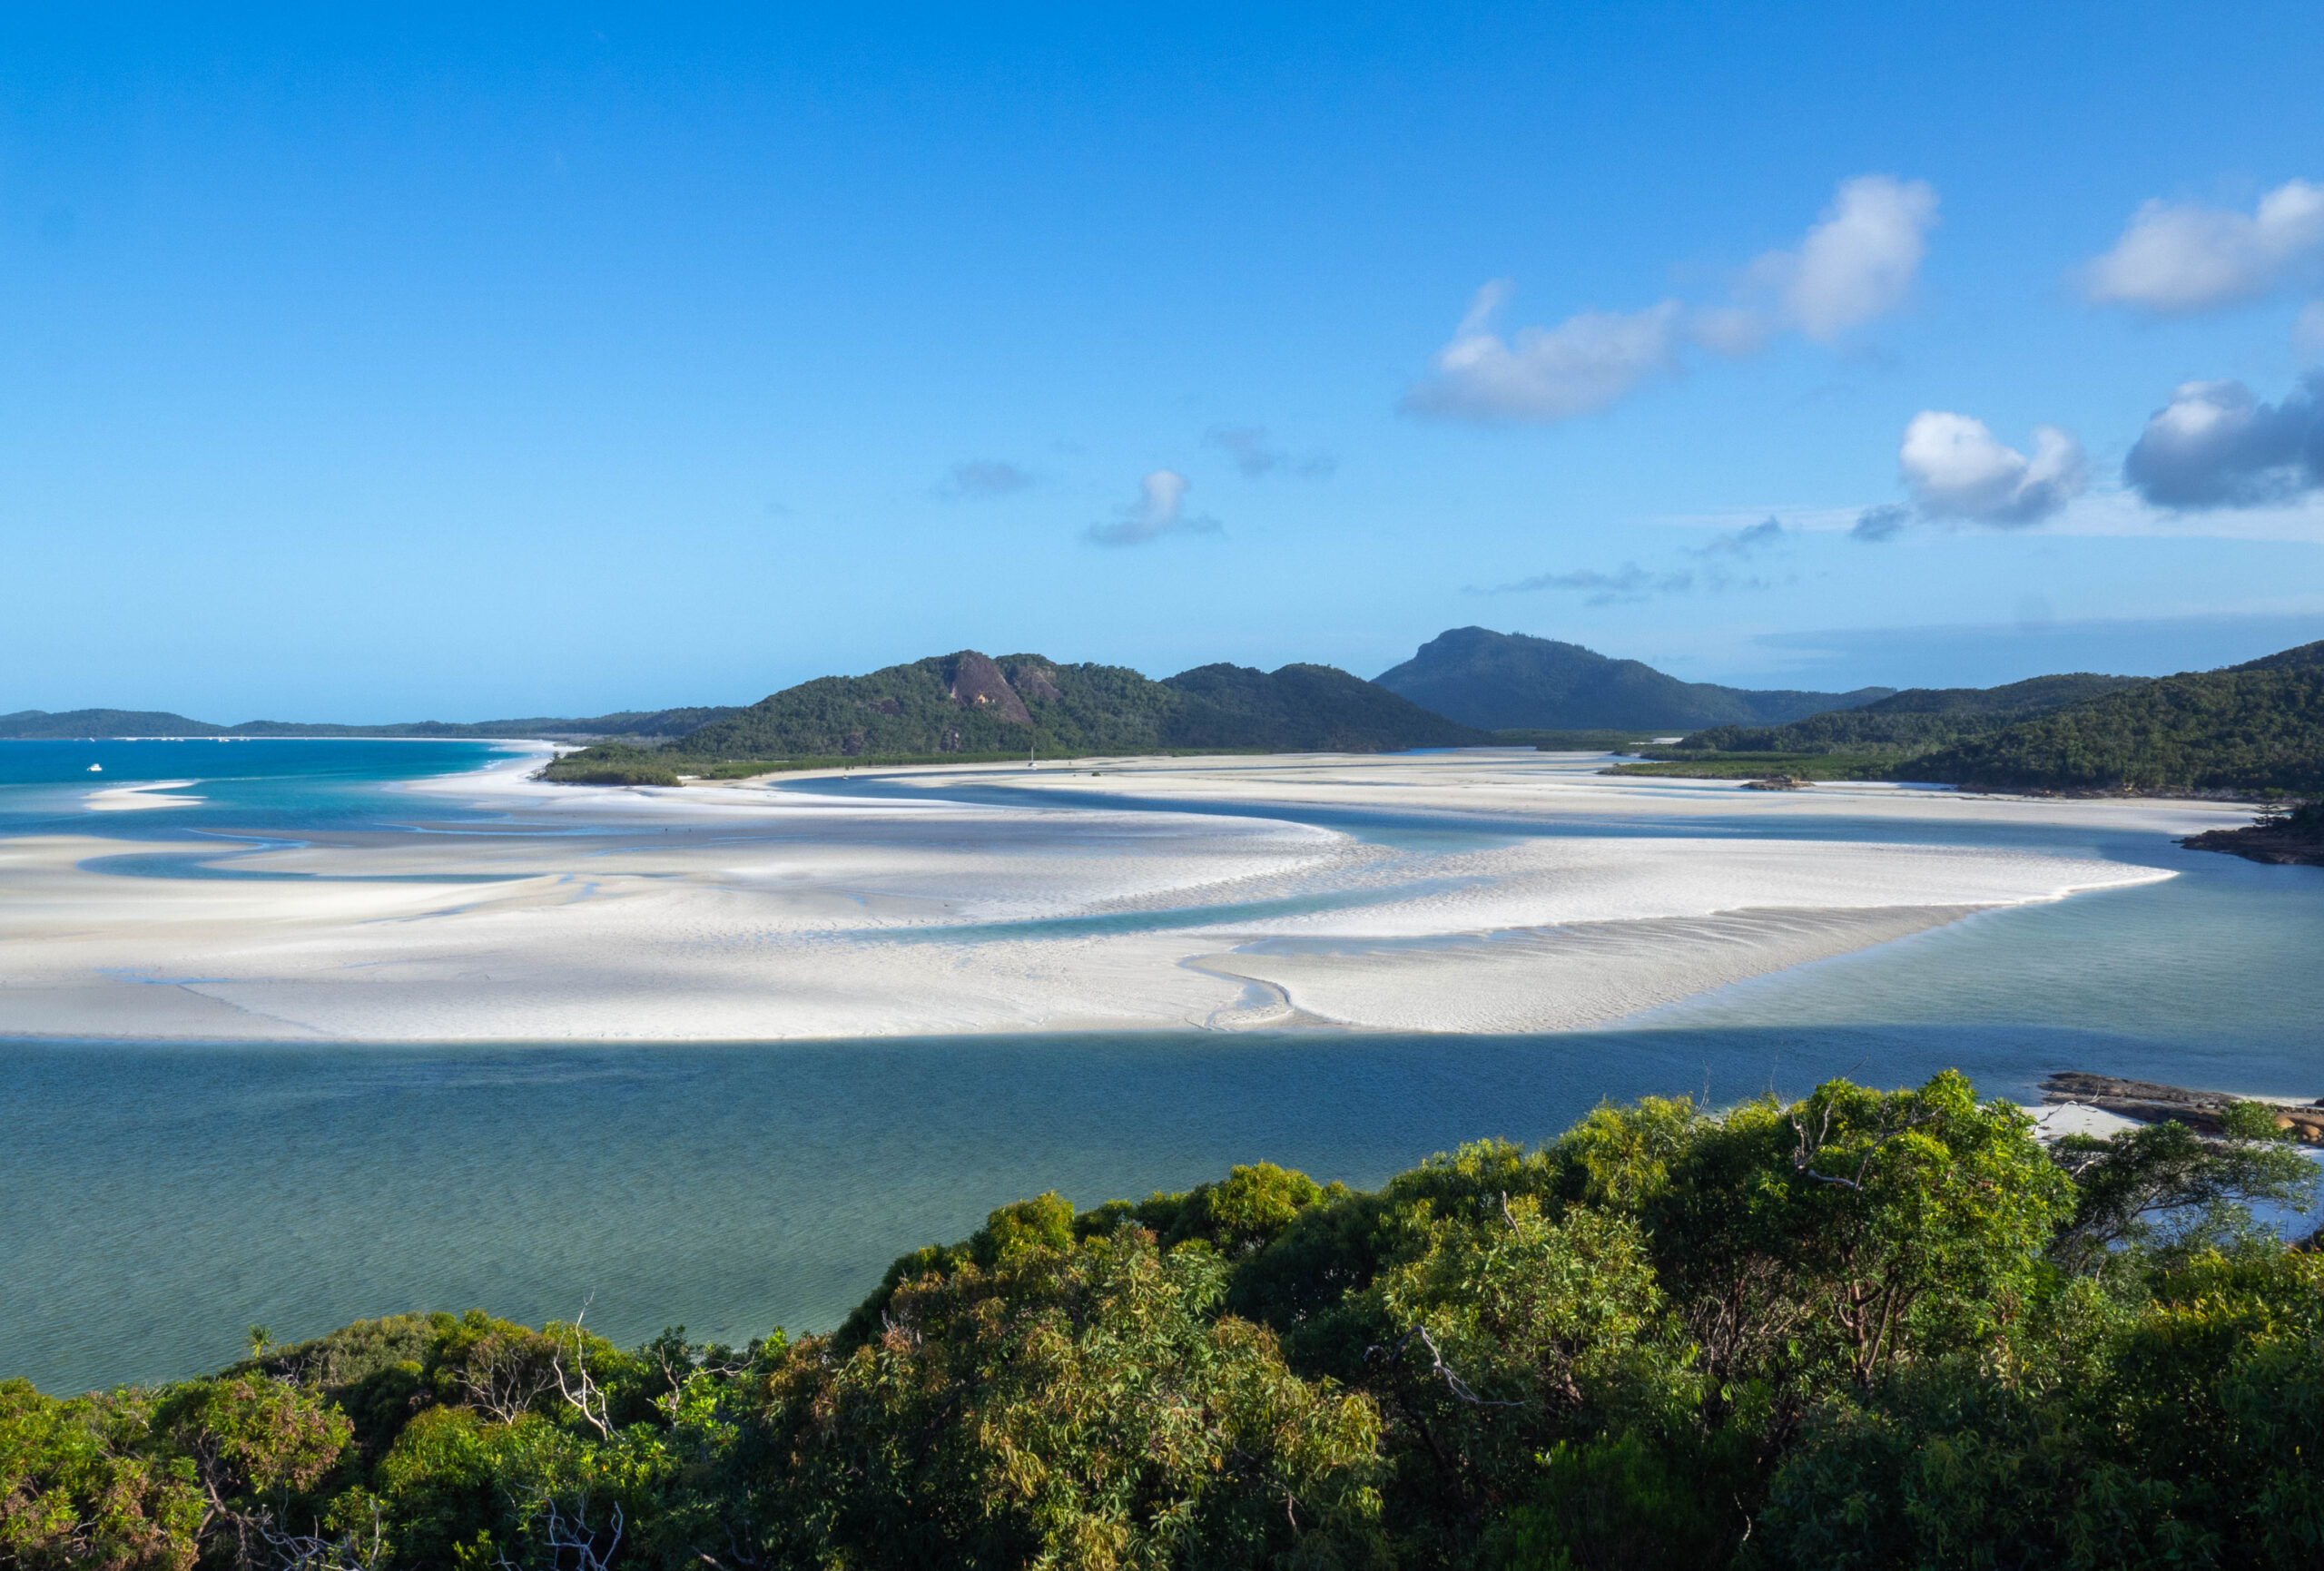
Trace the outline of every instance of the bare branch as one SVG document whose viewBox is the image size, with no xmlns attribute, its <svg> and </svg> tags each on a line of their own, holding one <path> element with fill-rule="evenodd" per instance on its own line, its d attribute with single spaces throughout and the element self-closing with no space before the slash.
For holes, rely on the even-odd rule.
<svg viewBox="0 0 2324 1571">
<path fill-rule="evenodd" d="M 553 1497 L 544 1499 L 546 1541 L 561 1566 L 565 1553 L 573 1554 L 576 1571 L 608 1571 L 615 1562 L 625 1530 L 625 1517 L 618 1502 L 612 1507 L 609 1527 L 610 1538 L 599 1546 L 599 1533 L 587 1526 L 586 1496 L 576 1506 L 569 1522 Z"/>
<path fill-rule="evenodd" d="M 560 1329 L 549 1367 L 560 1396 L 604 1438 L 610 1438 L 611 1430 L 606 1399 L 588 1370 L 582 1322 L 587 1308 L 586 1302 L 569 1327 Z M 569 1330 L 574 1345 L 574 1371 L 568 1372 L 565 1366 L 564 1337 Z"/>
<path fill-rule="evenodd" d="M 1893 1128 L 1889 1127 L 1890 1108 L 1883 1102 L 1876 1136 L 1862 1150 L 1854 1179 L 1816 1172 L 1813 1164 L 1827 1144 L 1835 1103 L 1827 1101 L 1818 1132 L 1812 1142 L 1796 1113 L 1787 1113 L 1787 1120 L 1795 1130 L 1797 1145 L 1793 1160 L 1795 1168 L 1814 1182 L 1861 1192 L 1872 1160 L 1878 1151 L 1892 1140 L 1940 1116 L 1935 1110 L 1906 1118 Z"/>
<path fill-rule="evenodd" d="M 371 1501 L 372 1526 L 368 1543 L 353 1529 L 335 1538 L 276 1531 L 271 1514 L 261 1512 L 252 1525 L 252 1531 L 271 1552 L 276 1571 L 374 1571 L 383 1561 L 382 1529 L 378 1501 Z"/>
<path fill-rule="evenodd" d="M 1366 1350 L 1366 1358 L 1384 1350 L 1391 1364 L 1399 1363 L 1406 1348 L 1416 1337 L 1430 1354 L 1431 1365 L 1427 1374 L 1442 1377 L 1452 1393 L 1458 1399 L 1473 1406 L 1501 1408 L 1516 1408 L 1529 1406 L 1525 1400 L 1500 1400 L 1482 1398 L 1443 1360 L 1440 1350 L 1424 1325 L 1415 1324 L 1391 1350 L 1375 1345 Z"/>
</svg>

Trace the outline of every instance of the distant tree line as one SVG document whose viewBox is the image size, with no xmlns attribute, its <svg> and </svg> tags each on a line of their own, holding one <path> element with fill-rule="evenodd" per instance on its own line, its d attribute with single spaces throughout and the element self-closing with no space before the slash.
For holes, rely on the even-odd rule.
<svg viewBox="0 0 2324 1571">
<path fill-rule="evenodd" d="M 1912 690 L 1858 709 L 1828 712 L 1777 727 L 1722 726 L 1692 733 L 1678 747 L 1644 750 L 1658 764 L 1630 767 L 1641 772 L 1728 775 L 1786 770 L 1808 778 L 1897 779 L 1994 789 L 2245 794 L 2324 792 L 2324 643 L 2318 643 L 2226 670 L 2140 680 L 2080 674 L 2044 678 L 1990 690 Z"/>
<path fill-rule="evenodd" d="M 692 1342 L 679 1327 L 625 1351 L 574 1321 L 533 1329 L 480 1313 L 390 1316 L 286 1347 L 254 1330 L 251 1357 L 212 1378 L 64 1399 L 0 1382 L 0 1565 L 11 1567 L 1528 1567 L 2315 1566 L 2324 1556 L 2324 1258 L 2287 1248 L 2247 1208 L 2309 1199 L 2315 1169 L 2278 1137 L 2268 1109 L 2239 1104 L 2215 1143 L 2173 1123 L 2039 1145 L 2025 1114 L 1950 1074 L 1889 1094 L 1836 1080 L 1792 1104 L 1768 1097 L 1718 1114 L 1679 1099 L 1604 1105 L 1541 1148 L 1481 1142 L 1359 1193 L 1260 1163 L 1190 1191 L 1078 1211 L 1053 1193 L 1000 1208 L 970 1239 L 908 1254 L 836 1331 L 729 1347 Z"/>
</svg>

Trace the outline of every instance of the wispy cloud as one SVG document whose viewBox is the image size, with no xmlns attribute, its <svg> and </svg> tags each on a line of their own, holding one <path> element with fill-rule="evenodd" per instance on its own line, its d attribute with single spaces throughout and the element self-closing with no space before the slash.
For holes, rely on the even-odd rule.
<svg viewBox="0 0 2324 1571">
<path fill-rule="evenodd" d="M 1025 491 L 1035 483 L 1033 475 L 1014 463 L 994 460 L 969 460 L 953 465 L 942 493 L 956 499 L 989 499 Z"/>
<path fill-rule="evenodd" d="M 1778 294 L 1782 321 L 1815 340 L 1827 343 L 1896 309 L 1907 297 L 1926 251 L 1926 233 L 1936 222 L 1938 197 L 1929 183 L 1872 173 L 1841 182 L 1832 204 L 1795 251 L 1768 252 L 1753 266 L 1753 280 Z"/>
<path fill-rule="evenodd" d="M 1755 524 L 1718 536 L 1705 545 L 1689 548 L 1689 554 L 1703 561 L 1702 586 L 1715 594 L 1736 590 L 1764 590 L 1775 587 L 1775 581 L 1758 572 L 1746 573 L 1746 564 L 1759 564 L 1771 555 L 1781 555 L 1793 542 L 1793 535 L 1777 516 L 1770 515 Z"/>
<path fill-rule="evenodd" d="M 1216 519 L 1187 513 L 1184 500 L 1192 485 L 1181 475 L 1167 468 L 1149 473 L 1140 480 L 1140 498 L 1118 509 L 1114 521 L 1088 525 L 1083 538 L 1093 544 L 1110 546 L 1128 546 L 1147 544 L 1171 535 L 1222 535 L 1223 527 Z"/>
<path fill-rule="evenodd" d="M 2113 247 L 2082 269 L 2083 286 L 2093 302 L 2128 305 L 2157 315 L 2186 315 L 2215 310 L 2260 299 L 2324 262 L 2324 187 L 2296 178 L 2263 195 L 2251 213 L 2151 200 L 2140 207 Z"/>
<path fill-rule="evenodd" d="M 1256 479 L 1278 473 L 1301 478 L 1318 479 L 1328 477 L 1336 469 L 1336 459 L 1326 452 L 1297 457 L 1270 442 L 1267 428 L 1256 427 L 1213 427 L 1205 436 L 1206 444 L 1226 450 L 1244 477 Z"/>
<path fill-rule="evenodd" d="M 1552 329 L 1521 328 L 1505 340 L 1493 325 L 1512 291 L 1508 280 L 1494 280 L 1480 288 L 1453 338 L 1433 359 L 1433 375 L 1408 390 L 1403 406 L 1407 412 L 1492 423 L 1520 422 L 1548 424 L 1605 409 L 1653 375 L 1677 370 L 1678 329 L 1682 308 L 1674 299 L 1632 313 L 1593 312 L 1576 315 Z"/>
<path fill-rule="evenodd" d="M 1591 605 L 1642 601 L 1659 594 L 1685 593 L 1694 586 L 1694 575 L 1691 572 L 1654 573 L 1631 561 L 1610 574 L 1591 570 L 1545 574 L 1489 587 L 1469 587 L 1465 593 L 1486 595 L 1557 590 L 1587 592 Z"/>
<path fill-rule="evenodd" d="M 1841 182 L 1831 205 L 1796 249 L 1762 255 L 1743 275 L 1743 299 L 1736 303 L 1692 307 L 1673 299 L 1631 311 L 1581 311 L 1551 327 L 1521 327 L 1504 337 L 1496 323 L 1512 291 L 1509 280 L 1495 280 L 1480 288 L 1450 341 L 1431 358 L 1431 374 L 1409 388 L 1401 405 L 1406 413 L 1488 423 L 1551 424 L 1606 409 L 1652 379 L 1679 373 L 1689 347 L 1731 358 L 1757 353 L 1778 329 L 1790 329 L 1826 344 L 1894 310 L 1907 298 L 1925 251 L 1927 231 L 1936 221 L 1937 195 L 1928 184 L 1875 174 Z"/>
<path fill-rule="evenodd" d="M 2177 508 L 2155 505 L 2126 483 L 2094 479 L 2088 487 L 2035 526 L 2044 535 L 2087 538 L 2214 539 L 2324 545 L 2324 489 L 2241 507 Z M 1844 535 L 1856 541 L 1874 544 L 1894 541 L 1915 528 L 1971 537 L 1991 533 L 1984 525 L 1970 521 L 1928 518 L 1905 501 L 1849 506 L 1789 505 L 1781 509 L 1786 535 L 1802 542 L 1818 535 Z M 1768 511 L 1765 505 L 1722 513 L 1659 515 L 1639 522 L 1693 530 L 1740 530 Z"/>
<path fill-rule="evenodd" d="M 1744 557 L 1787 543 L 1789 534 L 1777 517 L 1770 515 L 1755 524 L 1719 537 L 1702 546 L 1692 548 L 1692 554 L 1704 557 Z"/>
<path fill-rule="evenodd" d="M 1702 565 L 1698 568 L 1652 569 L 1630 560 L 1611 572 L 1589 569 L 1548 573 L 1490 586 L 1469 586 L 1464 593 L 1485 595 L 1558 590 L 1584 593 L 1592 605 L 1638 602 L 1662 595 L 1687 594 L 1699 589 L 1715 594 L 1737 590 L 1767 590 L 1777 583 L 1756 570 L 1768 555 L 1780 556 L 1794 542 L 1794 533 L 1777 516 L 1769 515 L 1685 550 Z"/>
<path fill-rule="evenodd" d="M 1894 503 L 1867 507 L 1858 514 L 1848 532 L 1851 538 L 1861 542 L 1876 544 L 1894 539 L 1907 527 L 1912 518 L 1911 509 Z"/>
</svg>

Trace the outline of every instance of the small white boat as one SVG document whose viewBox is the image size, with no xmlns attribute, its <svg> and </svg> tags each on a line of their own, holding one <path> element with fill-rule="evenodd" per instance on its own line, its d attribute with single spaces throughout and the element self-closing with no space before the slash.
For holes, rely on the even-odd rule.
<svg viewBox="0 0 2324 1571">
<path fill-rule="evenodd" d="M 88 772 L 102 772 L 102 765 L 97 763 L 92 763 L 88 768 Z"/>
</svg>

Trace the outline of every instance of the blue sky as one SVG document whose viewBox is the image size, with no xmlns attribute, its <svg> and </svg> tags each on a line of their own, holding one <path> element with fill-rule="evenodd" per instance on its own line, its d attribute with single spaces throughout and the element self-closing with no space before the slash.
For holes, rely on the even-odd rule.
<svg viewBox="0 0 2324 1571">
<path fill-rule="evenodd" d="M 2311 5 L 2122 5 L 886 10 L 613 8 L 10 12 L 0 26 L 0 707 L 161 706 L 219 720 L 465 718 L 751 700 L 793 681 L 970 646 L 1172 671 L 1203 662 L 1326 661 L 1370 676 L 1445 627 L 1472 623 L 1571 639 L 1697 678 L 1787 686 L 1996 682 L 2063 667 L 2169 672 L 2324 637 L 2324 35 Z"/>
</svg>

